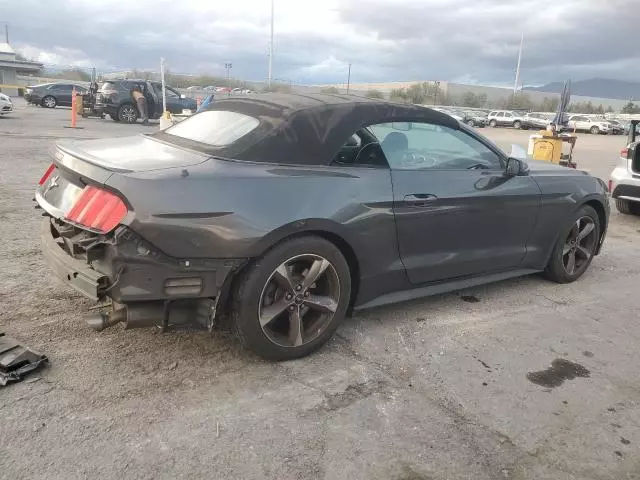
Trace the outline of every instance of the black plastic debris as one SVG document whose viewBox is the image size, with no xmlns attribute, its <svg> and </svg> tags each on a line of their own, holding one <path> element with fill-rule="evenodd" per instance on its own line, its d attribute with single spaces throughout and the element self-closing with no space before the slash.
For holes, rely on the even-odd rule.
<svg viewBox="0 0 640 480">
<path fill-rule="evenodd" d="M 28 348 L 21 345 L 14 339 L 5 335 L 4 333 L 0 333 L 0 386 L 4 386 L 9 383 L 22 381 L 27 374 L 39 368 L 48 361 L 47 357 Z"/>
</svg>

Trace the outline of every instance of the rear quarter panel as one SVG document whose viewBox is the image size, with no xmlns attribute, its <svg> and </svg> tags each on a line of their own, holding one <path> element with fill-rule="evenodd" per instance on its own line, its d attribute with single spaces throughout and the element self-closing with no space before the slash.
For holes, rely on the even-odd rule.
<svg viewBox="0 0 640 480">
<path fill-rule="evenodd" d="M 339 237 L 350 245 L 358 261 L 361 285 L 361 298 L 365 301 L 384 292 L 406 277 L 399 258 L 392 204 L 393 199 L 389 169 L 342 167 L 299 167 L 258 164 L 212 159 L 203 164 L 182 168 L 172 168 L 148 172 L 114 174 L 106 183 L 126 196 L 135 213 L 128 218 L 131 228 L 166 254 L 179 258 L 256 258 L 277 243 L 290 236 L 310 232 L 326 232 Z"/>
</svg>

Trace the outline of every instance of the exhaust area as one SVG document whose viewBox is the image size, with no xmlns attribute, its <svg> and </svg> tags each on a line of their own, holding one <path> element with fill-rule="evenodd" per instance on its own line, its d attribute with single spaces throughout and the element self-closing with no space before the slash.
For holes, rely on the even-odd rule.
<svg viewBox="0 0 640 480">
<path fill-rule="evenodd" d="M 114 326 L 121 322 L 125 324 L 125 329 L 142 328 L 156 326 L 160 326 L 164 317 L 164 305 L 161 303 L 146 303 L 139 305 L 125 306 L 106 312 L 100 312 L 92 314 L 85 320 L 89 327 L 98 332 Z"/>
</svg>

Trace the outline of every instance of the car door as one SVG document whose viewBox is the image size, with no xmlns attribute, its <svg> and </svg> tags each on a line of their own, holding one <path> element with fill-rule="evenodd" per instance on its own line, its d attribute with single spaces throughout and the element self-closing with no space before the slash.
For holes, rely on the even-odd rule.
<svg viewBox="0 0 640 480">
<path fill-rule="evenodd" d="M 511 112 L 504 112 L 503 123 L 503 125 L 511 125 L 514 121 L 515 117 L 514 116 Z"/>
<path fill-rule="evenodd" d="M 401 258 L 411 282 L 417 284 L 440 281 L 446 279 L 514 269 L 519 266 L 527 251 L 527 240 L 533 230 L 540 206 L 541 194 L 539 187 L 529 176 L 507 176 L 504 172 L 505 156 L 474 133 L 465 129 L 455 129 L 434 124 L 414 122 L 407 131 L 397 131 L 392 124 L 373 125 L 369 128 L 377 137 L 391 169 L 394 201 L 393 206 Z"/>
<path fill-rule="evenodd" d="M 495 117 L 496 123 L 499 125 L 503 125 L 504 123 L 504 112 L 498 112 Z"/>
<path fill-rule="evenodd" d="M 165 87 L 166 95 L 166 100 L 167 108 L 171 113 L 178 114 L 182 113 L 183 107 L 180 94 L 176 91 L 169 87 Z"/>
<path fill-rule="evenodd" d="M 56 84 L 52 90 L 53 95 L 56 99 L 58 105 L 63 106 L 70 106 L 72 101 L 72 97 L 73 85 L 67 84 Z"/>
</svg>

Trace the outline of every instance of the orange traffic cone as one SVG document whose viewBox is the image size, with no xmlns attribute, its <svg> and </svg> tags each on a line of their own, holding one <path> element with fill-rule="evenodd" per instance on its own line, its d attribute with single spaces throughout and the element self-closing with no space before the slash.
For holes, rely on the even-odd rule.
<svg viewBox="0 0 640 480">
<path fill-rule="evenodd" d="M 71 125 L 69 126 L 65 126 L 64 128 L 82 129 L 85 127 L 79 127 L 76 125 L 77 119 L 77 96 L 75 88 L 72 90 L 72 94 L 71 117 Z"/>
</svg>

